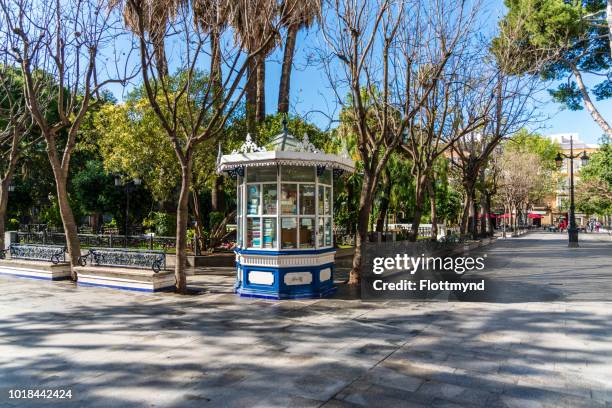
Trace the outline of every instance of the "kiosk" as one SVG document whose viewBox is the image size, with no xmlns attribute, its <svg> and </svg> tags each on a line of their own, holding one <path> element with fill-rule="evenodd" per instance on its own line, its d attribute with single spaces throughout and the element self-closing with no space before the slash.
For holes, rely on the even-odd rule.
<svg viewBox="0 0 612 408">
<path fill-rule="evenodd" d="M 237 271 L 235 289 L 241 296 L 279 299 L 316 298 L 326 296 L 334 291 L 334 258 L 335 254 L 333 234 L 333 181 L 344 172 L 353 172 L 354 164 L 347 154 L 337 155 L 320 152 L 309 141 L 306 134 L 301 141 L 288 133 L 285 125 L 282 132 L 263 148 L 254 143 L 249 134 L 240 149 L 224 156 L 219 148 L 216 171 L 227 173 L 237 181 L 237 222 L 236 267 Z"/>
</svg>

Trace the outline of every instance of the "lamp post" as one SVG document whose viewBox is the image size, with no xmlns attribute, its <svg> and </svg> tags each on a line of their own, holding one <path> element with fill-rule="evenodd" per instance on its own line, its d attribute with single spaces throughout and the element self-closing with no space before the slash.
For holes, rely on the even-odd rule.
<svg viewBox="0 0 612 408">
<path fill-rule="evenodd" d="M 574 191 L 574 171 L 573 160 L 580 157 L 583 166 L 587 164 L 589 159 L 585 151 L 582 152 L 582 156 L 578 154 L 574 155 L 573 146 L 573 136 L 570 135 L 570 154 L 568 155 L 558 152 L 555 160 L 557 168 L 560 169 L 563 163 L 563 158 L 570 159 L 570 197 L 569 220 L 568 237 L 569 235 L 568 247 L 573 248 L 578 247 L 578 229 L 576 225 L 575 214 Z"/>
<path fill-rule="evenodd" d="M 126 199 L 125 220 L 125 246 L 127 247 L 129 232 L 129 217 L 130 195 L 130 188 L 133 186 L 137 186 L 141 185 L 142 181 L 140 178 L 134 178 L 133 180 L 124 182 L 119 176 L 115 176 L 115 186 L 118 187 L 125 186 Z"/>
</svg>

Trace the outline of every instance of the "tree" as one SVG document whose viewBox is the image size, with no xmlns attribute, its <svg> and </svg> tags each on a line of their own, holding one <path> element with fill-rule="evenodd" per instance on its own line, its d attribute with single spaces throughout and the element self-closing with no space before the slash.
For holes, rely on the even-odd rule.
<svg viewBox="0 0 612 408">
<path fill-rule="evenodd" d="M 607 216 L 612 215 L 612 144 L 609 138 L 603 138 L 601 145 L 600 150 L 590 155 L 589 163 L 580 170 L 580 178 L 576 187 L 577 198 L 577 206 L 580 210 L 589 214 L 597 214 Z"/>
<path fill-rule="evenodd" d="M 189 6 L 180 7 L 174 19 L 168 20 L 168 30 L 163 40 L 165 48 L 169 48 L 172 41 L 172 50 L 182 56 L 178 62 L 179 81 L 170 81 L 167 76 L 159 73 L 151 54 L 156 40 L 146 31 L 147 7 L 139 0 L 126 0 L 126 6 L 133 10 L 137 21 L 136 28 L 133 32 L 139 47 L 142 81 L 149 103 L 174 151 L 181 175 L 177 214 L 176 244 L 177 256 L 175 271 L 177 292 L 185 293 L 187 288 L 185 269 L 186 265 L 186 256 L 189 194 L 192 183 L 194 155 L 199 145 L 206 141 L 211 141 L 221 137 L 227 123 L 239 104 L 244 90 L 239 89 L 245 73 L 252 60 L 265 50 L 274 37 L 275 30 L 271 30 L 266 36 L 258 38 L 259 48 L 243 47 L 249 50 L 246 54 L 229 39 L 218 41 L 225 46 L 220 51 L 221 59 L 226 65 L 227 74 L 222 83 L 223 92 L 214 92 L 213 81 L 196 81 L 197 73 L 206 62 L 203 58 L 204 50 L 211 51 L 213 45 L 210 34 L 213 30 L 203 31 L 193 20 L 193 8 Z M 249 31 L 255 17 L 264 20 L 273 18 L 274 14 L 266 14 L 263 9 L 252 15 L 243 15 L 242 20 L 244 33 L 257 34 Z M 243 0 L 234 3 L 233 13 L 248 5 L 250 0 Z M 209 59 L 207 73 L 214 72 L 213 61 Z M 214 24 L 221 28 L 226 25 L 226 21 L 216 20 Z"/>
<path fill-rule="evenodd" d="M 21 89 L 23 85 L 18 70 L 3 61 L 0 65 L 0 170 L 0 251 L 5 248 L 4 236 L 9 190 L 19 158 L 31 141 L 25 140 L 31 129 L 31 118 L 27 110 Z M 6 45 L 2 44 L 0 49 L 6 49 Z M 9 56 L 5 53 L 5 59 Z M 3 37 L 1 41 L 7 38 Z"/>
<path fill-rule="evenodd" d="M 441 1 L 408 3 L 403 1 L 387 0 L 370 1 L 336 0 L 330 3 L 329 13 L 323 19 L 323 34 L 327 49 L 322 51 L 325 72 L 343 110 L 341 117 L 344 126 L 357 140 L 356 149 L 363 164 L 363 177 L 358 214 L 358 227 L 353 265 L 349 280 L 350 284 L 359 284 L 362 252 L 365 245 L 373 199 L 382 174 L 392 153 L 399 146 L 421 108 L 438 83 L 441 74 L 465 31 L 463 15 L 465 4 L 447 8 L 447 4 Z M 338 90 L 349 90 L 350 97 L 346 98 Z"/>
<path fill-rule="evenodd" d="M 608 24 L 593 23 L 589 16 L 604 9 L 606 0 L 572 2 L 560 0 L 505 0 L 509 12 L 500 23 L 500 34 L 493 43 L 493 50 L 504 53 L 503 49 L 510 50 L 516 62 L 512 68 L 514 72 L 540 74 L 544 80 L 564 80 L 556 89 L 549 91 L 555 100 L 571 110 L 580 110 L 584 104 L 594 120 L 607 135 L 612 135 L 612 126 L 597 107 L 591 95 L 595 96 L 596 100 L 601 100 L 612 96 L 612 82 L 609 77 L 609 72 L 612 62 L 612 30 L 611 5 L 608 1 Z M 586 73 L 602 80 L 591 89 L 587 89 L 583 76 Z"/>
<path fill-rule="evenodd" d="M 319 19 L 322 11 L 322 0 L 290 0 L 294 5 L 287 7 L 292 14 L 283 18 L 284 24 L 287 26 L 280 82 L 279 86 L 278 103 L 277 113 L 288 113 L 289 109 L 291 75 L 293 68 L 293 61 L 295 53 L 297 34 L 302 29 L 307 29 Z"/>
<path fill-rule="evenodd" d="M 24 80 L 25 99 L 29 111 L 47 145 L 47 155 L 53 171 L 57 193 L 57 197 L 71 263 L 75 267 L 81 254 L 76 220 L 68 198 L 68 179 L 71 159 L 81 125 L 87 113 L 101 96 L 102 89 L 107 84 L 126 80 L 125 70 L 106 62 L 103 69 L 99 63 L 103 46 L 114 43 L 118 35 L 116 24 L 118 20 L 116 14 L 105 12 L 102 3 L 90 0 L 53 1 L 42 6 L 29 0 L 0 0 L 3 21 L 0 27 L 7 27 L 3 34 L 7 36 L 10 47 L 8 51 L 12 62 L 18 65 Z M 114 68 L 119 79 L 112 79 L 110 72 Z M 49 116 L 57 116 L 57 120 L 50 121 Z M 72 279 L 78 278 L 73 270 Z M 53 99 L 55 103 L 49 103 L 49 99 Z"/>
<path fill-rule="evenodd" d="M 508 213 L 514 214 L 513 222 L 515 230 L 518 222 L 518 217 L 519 213 L 526 214 L 530 202 L 534 196 L 539 196 L 544 189 L 544 186 L 550 179 L 538 155 L 531 152 L 521 152 L 513 150 L 506 150 L 503 154 L 500 166 L 501 170 L 500 187 L 498 191 L 498 196 Z"/>
</svg>

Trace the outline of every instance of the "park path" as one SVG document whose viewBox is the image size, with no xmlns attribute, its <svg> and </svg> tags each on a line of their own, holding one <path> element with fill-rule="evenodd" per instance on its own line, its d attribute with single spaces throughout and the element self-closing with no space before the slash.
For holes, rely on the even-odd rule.
<svg viewBox="0 0 612 408">
<path fill-rule="evenodd" d="M 170 294 L 146 294 L 76 287 L 72 284 L 0 277 L 0 407 L 42 406 L 42 402 L 7 400 L 7 389 L 72 389 L 73 400 L 45 402 L 57 407 L 362 407 L 612 407 L 612 241 L 605 235 L 581 235 L 581 249 L 568 250 L 562 234 L 535 233 L 499 242 L 487 248 L 487 268 L 479 273 L 497 288 L 494 296 L 459 302 L 362 302 L 342 295 L 328 300 L 275 302 L 239 298 L 231 294 L 232 278 L 224 275 L 192 277 L 193 284 L 209 288 L 205 294 L 187 297 Z"/>
</svg>

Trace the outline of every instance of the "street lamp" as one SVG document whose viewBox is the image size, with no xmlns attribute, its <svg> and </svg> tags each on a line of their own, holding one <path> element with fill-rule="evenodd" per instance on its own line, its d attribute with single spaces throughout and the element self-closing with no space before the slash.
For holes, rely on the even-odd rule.
<svg viewBox="0 0 612 408">
<path fill-rule="evenodd" d="M 566 158 L 570 159 L 570 197 L 569 220 L 568 237 L 569 235 L 568 247 L 574 248 L 578 247 L 578 229 L 576 225 L 575 215 L 574 192 L 574 175 L 573 160 L 580 157 L 583 166 L 587 164 L 589 159 L 589 158 L 584 150 L 581 155 L 578 154 L 574 155 L 573 150 L 573 136 L 570 135 L 570 154 L 568 155 L 558 152 L 555 160 L 557 168 L 560 169 L 563 163 L 563 159 Z"/>
</svg>

